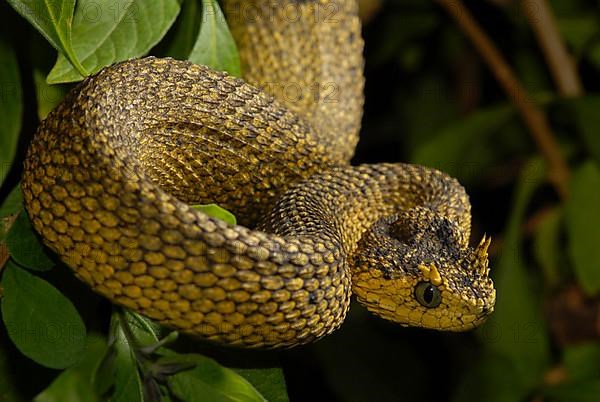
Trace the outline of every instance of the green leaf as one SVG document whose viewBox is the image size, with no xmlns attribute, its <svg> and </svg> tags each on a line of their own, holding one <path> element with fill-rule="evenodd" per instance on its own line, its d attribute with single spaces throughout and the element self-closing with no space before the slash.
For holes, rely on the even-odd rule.
<svg viewBox="0 0 600 402">
<path fill-rule="evenodd" d="M 67 57 L 69 61 L 79 72 L 83 76 L 87 75 L 86 71 L 80 63 L 73 50 L 72 43 L 72 33 L 73 13 L 75 5 L 75 0 L 48 0 L 38 1 L 16 0 L 8 0 L 9 4 L 38 30 L 54 48 Z"/>
<path fill-rule="evenodd" d="M 129 400 L 128 398 L 144 397 L 144 382 L 138 369 L 139 359 L 145 360 L 149 354 L 146 350 L 155 350 L 177 338 L 177 332 L 171 332 L 166 338 L 159 340 L 162 328 L 150 320 L 138 314 L 125 309 L 116 308 L 112 315 L 110 334 L 110 346 L 94 374 L 94 384 L 99 393 L 105 394 L 114 383 L 115 390 L 112 400 Z"/>
<path fill-rule="evenodd" d="M 482 159 L 477 159 L 478 153 L 474 155 L 471 151 L 474 145 L 495 132 L 512 117 L 514 113 L 512 107 L 505 105 L 479 111 L 449 126 L 433 138 L 419 147 L 413 155 L 412 163 L 435 167 L 453 176 L 467 181 L 481 172 Z M 469 160 L 465 160 L 468 154 L 474 156 Z"/>
<path fill-rule="evenodd" d="M 45 271 L 51 269 L 55 264 L 46 252 L 44 247 L 34 231 L 26 212 L 22 211 L 18 216 L 7 235 L 6 240 L 7 245 L 12 258 L 19 264 L 27 268 L 38 271 Z"/>
<path fill-rule="evenodd" d="M 2 284 L 4 291 L 1 307 L 4 322 L 10 337 L 13 342 L 22 353 L 38 363 L 47 367 L 59 369 L 69 367 L 80 359 L 81 354 L 85 347 L 86 331 L 83 321 L 70 301 L 48 282 L 31 274 L 10 262 L 6 265 L 2 280 Z"/>
<path fill-rule="evenodd" d="M 537 263 L 541 266 L 544 277 L 549 288 L 553 288 L 560 285 L 561 275 L 561 263 L 564 263 L 561 233 L 563 214 L 561 208 L 554 208 L 541 220 L 535 231 L 533 246 L 533 250 Z"/>
<path fill-rule="evenodd" d="M 195 44 L 190 54 L 188 59 L 194 63 L 208 66 L 216 70 L 225 71 L 234 76 L 241 77 L 241 70 L 239 56 L 234 40 L 230 32 L 223 14 L 216 0 L 202 0 L 202 20 L 199 33 Z"/>
<path fill-rule="evenodd" d="M 564 350 L 563 361 L 570 380 L 578 381 L 591 380 L 600 378 L 600 343 L 587 343 L 583 344 L 567 346 Z"/>
<path fill-rule="evenodd" d="M 590 153 L 597 161 L 600 161 L 600 136 L 598 136 L 597 129 L 600 124 L 600 113 L 597 112 L 600 110 L 600 95 L 589 95 L 584 97 L 578 98 L 570 102 L 580 134 L 586 146 L 586 151 Z"/>
<path fill-rule="evenodd" d="M 557 18 L 557 24 L 561 35 L 567 44 L 571 47 L 573 54 L 577 57 L 582 53 L 585 47 L 598 31 L 598 23 L 596 15 L 581 15 L 583 16 Z"/>
<path fill-rule="evenodd" d="M 54 380 L 50 386 L 39 394 L 32 402 L 77 402 L 81 401 L 92 402 L 98 402 L 101 400 L 94 390 L 92 383 L 92 377 L 95 369 L 106 350 L 106 340 L 100 335 L 92 334 L 87 337 L 86 347 L 80 362 L 64 371 Z"/>
<path fill-rule="evenodd" d="M 162 38 L 175 20 L 180 8 L 178 0 L 78 0 L 74 18 L 72 34 L 73 48 L 75 53 L 82 64 L 89 73 L 94 73 L 106 66 L 116 62 L 144 55 Z M 86 76 L 75 69 L 64 56 L 59 55 L 57 62 L 47 77 L 48 83 L 59 83 L 79 81 Z"/>
<path fill-rule="evenodd" d="M 101 395 L 106 395 L 115 383 L 116 363 L 116 356 L 117 354 L 115 346 L 116 339 L 112 338 L 106 350 L 104 355 L 95 369 L 93 373 L 91 382 L 96 394 Z"/>
<path fill-rule="evenodd" d="M 589 60 L 596 68 L 596 69 L 600 69 L 600 41 L 596 41 L 586 50 L 586 55 Z"/>
<path fill-rule="evenodd" d="M 566 224 L 568 239 L 568 249 L 574 268 L 575 274 L 584 292 L 589 295 L 596 295 L 600 290 L 600 248 L 597 243 L 600 238 L 600 191 L 600 170 L 594 162 L 589 161 L 573 172 L 570 185 L 570 196 L 566 204 Z"/>
<path fill-rule="evenodd" d="M 140 346 L 147 346 L 152 345 L 159 341 L 163 329 L 157 324 L 148 318 L 129 310 L 124 310 L 123 317 L 125 319 L 128 326 L 131 330 L 134 337 L 140 342 Z"/>
<path fill-rule="evenodd" d="M 520 228 L 529 202 L 534 192 L 545 180 L 546 170 L 541 160 L 536 159 L 529 163 L 523 171 L 519 179 L 508 224 L 505 233 L 505 240 L 498 263 L 492 266 L 497 292 L 497 300 L 494 313 L 479 333 L 487 349 L 493 354 L 505 357 L 510 364 L 521 387 L 517 390 L 522 394 L 514 400 L 521 400 L 529 389 L 540 381 L 549 362 L 549 342 L 544 320 L 541 314 L 541 293 L 536 282 L 529 276 L 522 253 L 522 242 Z"/>
<path fill-rule="evenodd" d="M 23 199 L 21 190 L 20 185 L 16 185 L 11 191 L 4 201 L 0 205 L 0 218 L 6 217 L 17 213 L 23 209 Z"/>
<path fill-rule="evenodd" d="M 169 334 L 153 344 L 148 345 L 140 347 L 139 350 L 146 355 L 150 355 L 155 353 L 159 349 L 167 345 L 175 342 L 179 336 L 179 333 L 176 331 L 174 331 L 169 333 Z"/>
<path fill-rule="evenodd" d="M 176 354 L 171 352 L 156 363 L 161 364 L 194 364 L 194 368 L 167 377 L 168 387 L 176 397 L 189 402 L 209 401 L 214 402 L 261 402 L 266 400 L 244 378 L 233 371 L 220 365 L 212 359 L 196 354 Z"/>
<path fill-rule="evenodd" d="M 201 17 L 201 11 L 198 0 L 188 0 L 183 2 L 181 11 L 176 22 L 165 39 L 159 45 L 160 49 L 158 50 L 160 54 L 182 60 L 188 59 L 198 35 Z"/>
<path fill-rule="evenodd" d="M 196 205 L 191 207 L 202 212 L 214 218 L 220 219 L 231 225 L 235 225 L 237 222 L 235 216 L 230 212 L 222 208 L 215 204 L 209 204 L 205 205 Z"/>
<path fill-rule="evenodd" d="M 233 368 L 236 372 L 246 379 L 268 402 L 289 402 L 284 374 L 282 369 L 278 367 L 274 367 L 272 368 Z"/>
<path fill-rule="evenodd" d="M 21 129 L 23 110 L 23 104 L 19 71 L 16 55 L 11 45 L 7 42 L 6 37 L 0 36 L 0 82 L 0 187 L 1 187 L 9 171 L 14 159 Z"/>
<path fill-rule="evenodd" d="M 115 383 L 114 392 L 110 399 L 111 402 L 115 402 L 119 401 L 126 402 L 144 402 L 143 383 L 137 365 L 135 350 L 135 346 L 130 343 L 129 327 L 123 324 L 122 320 L 128 319 L 118 314 L 113 314 L 111 325 L 111 336 L 114 340 L 114 347 L 116 352 L 114 365 L 115 369 Z"/>
<path fill-rule="evenodd" d="M 593 380 L 581 382 L 576 382 L 545 389 L 543 401 L 554 402 L 597 402 L 600 394 L 600 380 L 594 378 Z"/>
<path fill-rule="evenodd" d="M 39 119 L 42 120 L 60 103 L 68 91 L 69 86 L 63 85 L 51 85 L 47 83 L 43 72 L 38 69 L 34 69 L 33 74 L 36 94 L 37 102 L 37 111 Z"/>
<path fill-rule="evenodd" d="M 535 95 L 552 91 L 552 84 L 546 72 L 547 70 L 547 66 L 543 58 L 538 57 L 536 54 L 529 49 L 525 48 L 514 48 L 510 57 L 514 58 L 514 66 L 516 73 L 520 80 L 526 92 L 530 94 Z M 536 97 L 534 97 L 534 101 L 537 101 Z"/>
</svg>

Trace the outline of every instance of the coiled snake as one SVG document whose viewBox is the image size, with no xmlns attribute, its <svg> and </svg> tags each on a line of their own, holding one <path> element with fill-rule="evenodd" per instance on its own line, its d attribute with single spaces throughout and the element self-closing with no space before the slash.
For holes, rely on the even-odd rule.
<svg viewBox="0 0 600 402">
<path fill-rule="evenodd" d="M 252 347 L 292 346 L 310 342 L 335 330 L 345 318 L 352 292 L 373 313 L 401 324 L 456 331 L 474 328 L 493 310 L 495 291 L 489 275 L 487 249 L 490 240 L 484 237 L 476 248 L 470 247 L 470 203 L 460 183 L 437 170 L 406 164 L 349 165 L 358 137 L 363 99 L 362 42 L 355 0 L 228 1 L 229 22 L 240 49 L 245 81 L 189 62 L 154 58 L 131 60 L 108 67 L 78 85 L 41 124 L 27 154 L 22 186 L 28 215 L 44 241 L 85 283 L 112 301 L 174 328 L 217 342 Z M 228 225 L 188 206 L 214 202 L 234 212 L 243 226 Z"/>
</svg>

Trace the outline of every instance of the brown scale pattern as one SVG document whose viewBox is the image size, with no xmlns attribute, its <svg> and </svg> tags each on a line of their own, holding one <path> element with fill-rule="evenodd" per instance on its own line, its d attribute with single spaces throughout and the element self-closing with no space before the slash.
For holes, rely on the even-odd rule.
<svg viewBox="0 0 600 402">
<path fill-rule="evenodd" d="M 411 165 L 348 166 L 356 142 L 362 107 L 362 43 L 355 1 L 253 2 L 261 18 L 231 20 L 246 68 L 246 82 L 202 66 L 170 59 L 145 58 L 116 64 L 85 80 L 42 122 L 27 154 L 22 185 L 28 215 L 44 241 L 81 279 L 105 297 L 171 327 L 217 342 L 252 347 L 283 347 L 310 342 L 335 330 L 345 318 L 351 294 L 351 261 L 361 237 L 378 219 L 421 204 L 458 223 L 468 240 L 470 220 L 468 200 L 460 184 L 439 172 Z M 340 87 L 341 101 L 331 104 L 325 96 L 303 97 L 295 102 L 265 94 L 266 83 L 286 80 L 306 86 L 329 81 Z M 188 205 L 215 202 L 235 213 L 243 225 L 253 225 L 263 216 L 258 230 L 229 225 L 193 209 Z M 327 4 L 336 5 L 335 24 L 313 18 L 314 10 Z M 295 5 L 304 17 L 291 24 L 281 13 L 285 5 Z"/>
</svg>

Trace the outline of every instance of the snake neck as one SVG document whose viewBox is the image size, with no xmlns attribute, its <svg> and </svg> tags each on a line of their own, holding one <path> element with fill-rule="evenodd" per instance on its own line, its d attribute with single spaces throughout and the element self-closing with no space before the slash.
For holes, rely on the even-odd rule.
<svg viewBox="0 0 600 402">
<path fill-rule="evenodd" d="M 286 0 L 230 0 L 225 3 L 225 10 L 234 36 L 239 47 L 244 79 L 274 96 L 291 110 L 303 117 L 314 127 L 319 143 L 324 145 L 329 155 L 342 164 L 347 164 L 354 153 L 360 128 L 364 100 L 363 91 L 364 86 L 361 26 L 358 16 L 358 2 L 351 0 L 314 0 L 308 1 Z"/>
<path fill-rule="evenodd" d="M 307 237 L 319 237 L 334 239 L 344 254 L 351 255 L 355 252 L 361 238 L 376 222 L 385 217 L 389 217 L 414 208 L 425 208 L 456 223 L 461 230 L 460 247 L 467 247 L 470 230 L 470 205 L 464 189 L 456 180 L 437 170 L 414 165 L 402 164 L 379 164 L 354 167 L 338 167 L 313 175 L 308 179 L 293 186 L 277 201 L 272 210 L 259 224 L 258 228 L 281 236 L 306 238 Z"/>
</svg>

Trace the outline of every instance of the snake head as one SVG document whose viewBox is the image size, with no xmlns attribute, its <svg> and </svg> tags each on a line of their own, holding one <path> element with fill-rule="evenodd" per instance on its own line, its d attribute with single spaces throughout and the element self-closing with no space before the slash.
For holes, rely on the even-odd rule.
<svg viewBox="0 0 600 402">
<path fill-rule="evenodd" d="M 468 247 L 466 239 L 469 235 L 463 233 L 457 224 L 438 212 L 422 207 L 416 207 L 399 215 L 382 218 L 363 234 L 358 246 L 350 261 L 353 281 L 353 291 L 368 310 L 385 319 L 407 326 L 415 326 L 448 331 L 465 331 L 478 326 L 493 312 L 495 300 L 495 288 L 489 275 L 488 252 L 491 239 L 485 235 L 476 247 Z"/>
</svg>

